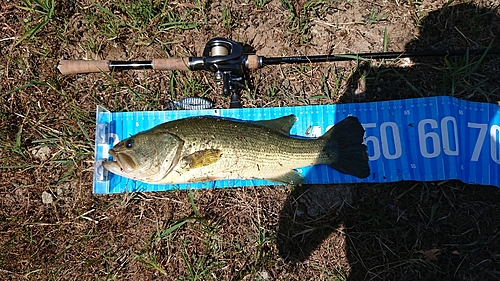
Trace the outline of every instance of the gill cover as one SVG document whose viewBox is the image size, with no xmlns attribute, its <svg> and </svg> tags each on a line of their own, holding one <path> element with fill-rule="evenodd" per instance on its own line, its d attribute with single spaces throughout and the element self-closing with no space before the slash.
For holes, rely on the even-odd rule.
<svg viewBox="0 0 500 281">
<path fill-rule="evenodd" d="M 114 161 L 103 162 L 103 167 L 115 174 L 149 183 L 155 183 L 167 176 L 178 163 L 184 142 L 179 137 L 164 130 L 159 130 L 155 128 L 135 135 L 120 142 L 111 149 L 109 153 L 113 156 Z"/>
</svg>

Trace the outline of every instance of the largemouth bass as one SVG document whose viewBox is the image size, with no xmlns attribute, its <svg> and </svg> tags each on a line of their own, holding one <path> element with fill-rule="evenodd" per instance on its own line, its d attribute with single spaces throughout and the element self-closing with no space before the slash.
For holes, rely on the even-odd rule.
<svg viewBox="0 0 500 281">
<path fill-rule="evenodd" d="M 103 162 L 103 167 L 115 174 L 152 184 L 173 184 L 228 179 L 264 179 L 272 181 L 293 184 L 300 184 L 304 182 L 304 177 L 293 169 L 307 166 L 326 164 L 342 173 L 353 175 L 360 178 L 368 177 L 370 173 L 366 145 L 362 144 L 364 135 L 364 129 L 356 117 L 347 117 L 318 138 L 293 137 L 288 134 L 296 120 L 294 114 L 276 119 L 253 122 L 215 117 L 194 117 L 167 122 L 123 140 L 109 151 L 114 160 Z"/>
</svg>

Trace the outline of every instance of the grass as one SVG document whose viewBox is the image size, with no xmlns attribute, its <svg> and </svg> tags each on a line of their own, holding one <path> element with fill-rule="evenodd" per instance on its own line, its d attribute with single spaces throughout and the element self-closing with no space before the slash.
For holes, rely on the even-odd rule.
<svg viewBox="0 0 500 281">
<path fill-rule="evenodd" d="M 160 273 L 165 276 L 169 276 L 167 272 L 163 267 L 159 265 L 156 254 L 155 253 L 151 254 L 149 253 L 147 254 L 136 254 L 135 258 L 134 259 L 140 263 L 146 266 L 146 268 L 149 268 Z"/>
<path fill-rule="evenodd" d="M 232 20 L 231 5 L 229 4 L 225 5 L 223 2 L 221 10 L 222 14 L 222 25 L 225 29 L 229 29 L 232 25 L 233 18 Z"/>
<path fill-rule="evenodd" d="M 452 96 L 461 96 L 464 92 L 473 93 L 477 91 L 482 94 L 489 95 L 488 91 L 480 91 L 483 84 L 487 82 L 487 78 L 483 75 L 477 72 L 478 68 L 483 62 L 486 56 L 486 52 L 478 58 L 473 58 L 469 56 L 469 54 L 461 58 L 447 59 L 445 61 L 446 67 L 443 76 L 443 81 L 442 90 L 443 92 Z"/>
<path fill-rule="evenodd" d="M 249 241 L 255 241 L 256 250 L 253 261 L 252 260 L 253 265 L 248 266 L 254 266 L 258 269 L 260 268 L 264 268 L 268 267 L 268 263 L 273 264 L 274 262 L 272 258 L 268 256 L 268 252 L 265 249 L 269 247 L 269 246 L 275 239 L 272 233 L 269 232 L 266 228 L 260 224 L 262 223 L 258 220 L 256 221 L 252 221 L 253 229 L 254 234 L 249 234 Z"/>
<path fill-rule="evenodd" d="M 328 1 L 317 0 L 313 0 L 297 2 L 286 0 L 280 0 L 284 8 L 290 12 L 290 15 L 288 20 L 289 30 L 293 39 L 297 41 L 297 43 L 302 45 L 308 43 L 311 39 L 312 34 L 310 32 L 310 21 L 313 16 L 319 16 L 325 13 Z"/>
<path fill-rule="evenodd" d="M 202 13 L 204 7 L 201 2 L 197 2 L 197 5 L 188 6 L 184 6 L 180 9 L 174 5 L 168 5 L 168 2 L 137 0 L 124 1 L 112 1 L 103 5 L 98 2 L 91 1 L 91 6 L 86 7 L 86 11 L 83 15 L 87 23 L 93 27 L 89 32 L 93 35 L 88 38 L 86 42 L 87 47 L 91 54 L 95 54 L 99 53 L 103 40 L 122 40 L 129 37 L 131 32 L 135 34 L 126 48 L 131 51 L 142 45 L 148 46 L 156 42 L 163 44 L 170 44 L 161 40 L 162 34 L 181 30 L 190 30 L 198 28 L 203 21 L 199 22 L 194 22 L 190 20 L 194 15 Z"/>
<path fill-rule="evenodd" d="M 23 41 L 31 39 L 45 27 L 55 16 L 54 14 L 55 4 L 54 0 L 23 0 L 24 6 L 19 6 L 19 8 L 28 12 L 32 13 L 33 18 L 24 18 L 25 28 L 25 32 L 18 40 L 15 44 L 16 46 Z"/>
<path fill-rule="evenodd" d="M 396 280 L 438 279 L 473 280 L 499 280 L 497 257 L 499 219 L 495 217 L 500 199 L 498 188 L 466 185 L 459 182 L 422 183 L 404 182 L 392 184 L 358 185 L 353 188 L 354 200 L 342 210 L 317 218 L 304 218 L 296 215 L 303 195 L 287 187 L 251 187 L 240 189 L 142 193 L 99 196 L 91 194 L 96 103 L 114 111 L 163 110 L 167 102 L 190 96 L 206 97 L 214 101 L 218 109 L 229 105 L 210 72 L 128 71 L 62 77 L 55 69 L 58 59 L 107 59 L 132 60 L 201 55 L 206 41 L 214 37 L 238 38 L 254 46 L 259 54 L 267 56 L 363 52 L 400 49 L 417 33 L 407 21 L 413 18 L 413 25 L 448 36 L 455 30 L 439 30 L 437 19 L 453 23 L 453 2 L 437 13 L 436 2 L 425 0 L 401 5 L 393 10 L 384 4 L 359 1 L 273 1 L 249 0 L 241 2 L 128 0 L 90 1 L 24 0 L 5 4 L 0 10 L 3 35 L 0 39 L 0 133 L 0 275 L 29 280 L 75 279 L 82 280 L 172 279 L 181 280 Z M 399 67 L 397 60 L 372 62 L 362 60 L 336 64 L 270 66 L 248 73 L 252 81 L 242 94 L 245 107 L 288 106 L 383 100 L 436 95 L 448 95 L 485 102 L 499 102 L 498 58 L 490 56 L 465 56 L 458 58 L 416 60 L 412 68 Z M 487 46 L 498 46 L 482 17 L 488 14 L 467 5 L 464 11 L 472 11 L 472 19 L 481 23 L 471 29 L 474 34 L 467 33 L 467 23 L 449 24 L 460 30 L 455 41 L 430 34 L 418 39 L 431 47 L 440 45 L 433 38 L 449 43 L 472 42 Z M 315 19 L 325 22 L 352 23 L 354 19 L 363 19 L 353 24 L 320 27 Z M 52 204 L 44 204 L 41 199 L 45 191 L 53 197 Z M 298 256 L 286 256 L 287 250 Z M 313 26 L 321 33 L 311 33 Z"/>
<path fill-rule="evenodd" d="M 369 15 L 365 16 L 365 17 L 360 23 L 360 24 L 367 25 L 371 25 L 377 22 L 383 21 L 387 19 L 389 15 L 385 13 L 379 12 L 375 10 L 371 10 Z"/>
<path fill-rule="evenodd" d="M 100 18 L 90 18 L 92 21 L 100 26 L 100 30 L 110 39 L 114 39 L 120 36 L 125 36 L 120 34 L 120 30 L 127 28 L 138 31 L 139 35 L 147 30 L 154 30 L 157 32 L 165 32 L 176 29 L 183 30 L 189 30 L 197 27 L 200 23 L 191 23 L 185 19 L 192 15 L 192 11 L 202 7 L 196 5 L 193 10 L 189 10 L 183 14 L 178 14 L 165 2 L 138 0 L 132 0 L 127 3 L 120 2 L 108 3 L 106 7 L 97 3 L 93 3 L 100 13 L 94 15 L 99 15 L 104 17 L 104 21 Z M 114 7 L 118 11 L 112 11 L 109 7 Z M 124 13 L 123 18 L 117 15 Z"/>
<path fill-rule="evenodd" d="M 268 2 L 268 0 L 255 0 L 251 1 L 257 9 L 262 9 Z M 247 1 L 250 2 L 250 1 L 251 0 Z"/>
<path fill-rule="evenodd" d="M 188 239 L 183 241 L 183 246 L 184 250 L 182 253 L 182 258 L 188 274 L 180 278 L 186 280 L 216 280 L 215 276 L 210 273 L 219 268 L 226 266 L 226 262 L 220 261 L 224 253 L 216 246 L 221 242 L 217 236 L 217 226 L 202 225 L 202 231 L 204 237 L 202 241 L 205 245 L 205 249 L 200 253 L 191 254 L 190 247 L 192 241 Z"/>
<path fill-rule="evenodd" d="M 333 269 L 329 268 L 324 268 L 320 266 L 316 266 L 314 265 L 312 266 L 323 272 L 326 276 L 325 280 L 338 281 L 343 281 L 348 280 L 348 275 L 342 268 L 334 267 Z"/>
</svg>

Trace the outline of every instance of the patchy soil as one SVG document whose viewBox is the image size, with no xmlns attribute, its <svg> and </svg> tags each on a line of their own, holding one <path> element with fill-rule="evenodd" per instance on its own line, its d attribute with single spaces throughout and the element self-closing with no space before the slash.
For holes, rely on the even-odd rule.
<svg viewBox="0 0 500 281">
<path fill-rule="evenodd" d="M 169 1 L 161 16 L 147 13 L 162 10 L 163 1 L 55 1 L 54 9 L 25 1 L 7 1 L 0 6 L 0 248 L 0 279 L 5 280 L 178 280 L 498 280 L 500 260 L 500 190 L 495 187 L 466 185 L 455 181 L 423 183 L 419 182 L 352 186 L 256 187 L 222 190 L 185 191 L 141 194 L 95 195 L 91 193 L 93 166 L 94 113 L 98 103 L 113 111 L 164 110 L 168 102 L 188 96 L 203 96 L 213 100 L 217 108 L 228 108 L 229 99 L 221 95 L 221 87 L 216 85 L 212 73 L 196 72 L 125 71 L 107 75 L 102 73 L 64 76 L 56 72 L 59 59 L 97 59 L 140 60 L 184 56 L 200 56 L 207 41 L 215 37 L 225 37 L 251 46 L 257 54 L 265 57 L 390 51 L 500 47 L 499 1 L 281 1 L 273 0 L 258 8 L 255 1 Z M 449 95 L 469 100 L 498 103 L 500 99 L 500 58 L 495 56 L 464 58 L 440 58 L 265 67 L 249 73 L 248 87 L 242 94 L 243 107 L 253 107 L 360 102 L 438 95 Z"/>
</svg>

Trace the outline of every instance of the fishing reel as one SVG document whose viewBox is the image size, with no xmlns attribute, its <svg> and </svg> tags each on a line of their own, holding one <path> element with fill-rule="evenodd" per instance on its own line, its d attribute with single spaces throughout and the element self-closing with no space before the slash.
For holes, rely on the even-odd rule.
<svg viewBox="0 0 500 281">
<path fill-rule="evenodd" d="M 223 89 L 223 96 L 231 96 L 230 107 L 233 108 L 237 108 L 241 107 L 240 99 L 239 86 L 241 86 L 244 78 L 245 70 L 248 69 L 248 57 L 243 55 L 243 47 L 239 44 L 231 40 L 223 38 L 214 38 L 207 43 L 204 49 L 202 58 L 196 58 L 200 61 L 192 60 L 190 63 L 190 68 L 194 70 L 206 70 L 214 73 L 217 85 L 222 85 Z"/>
</svg>

